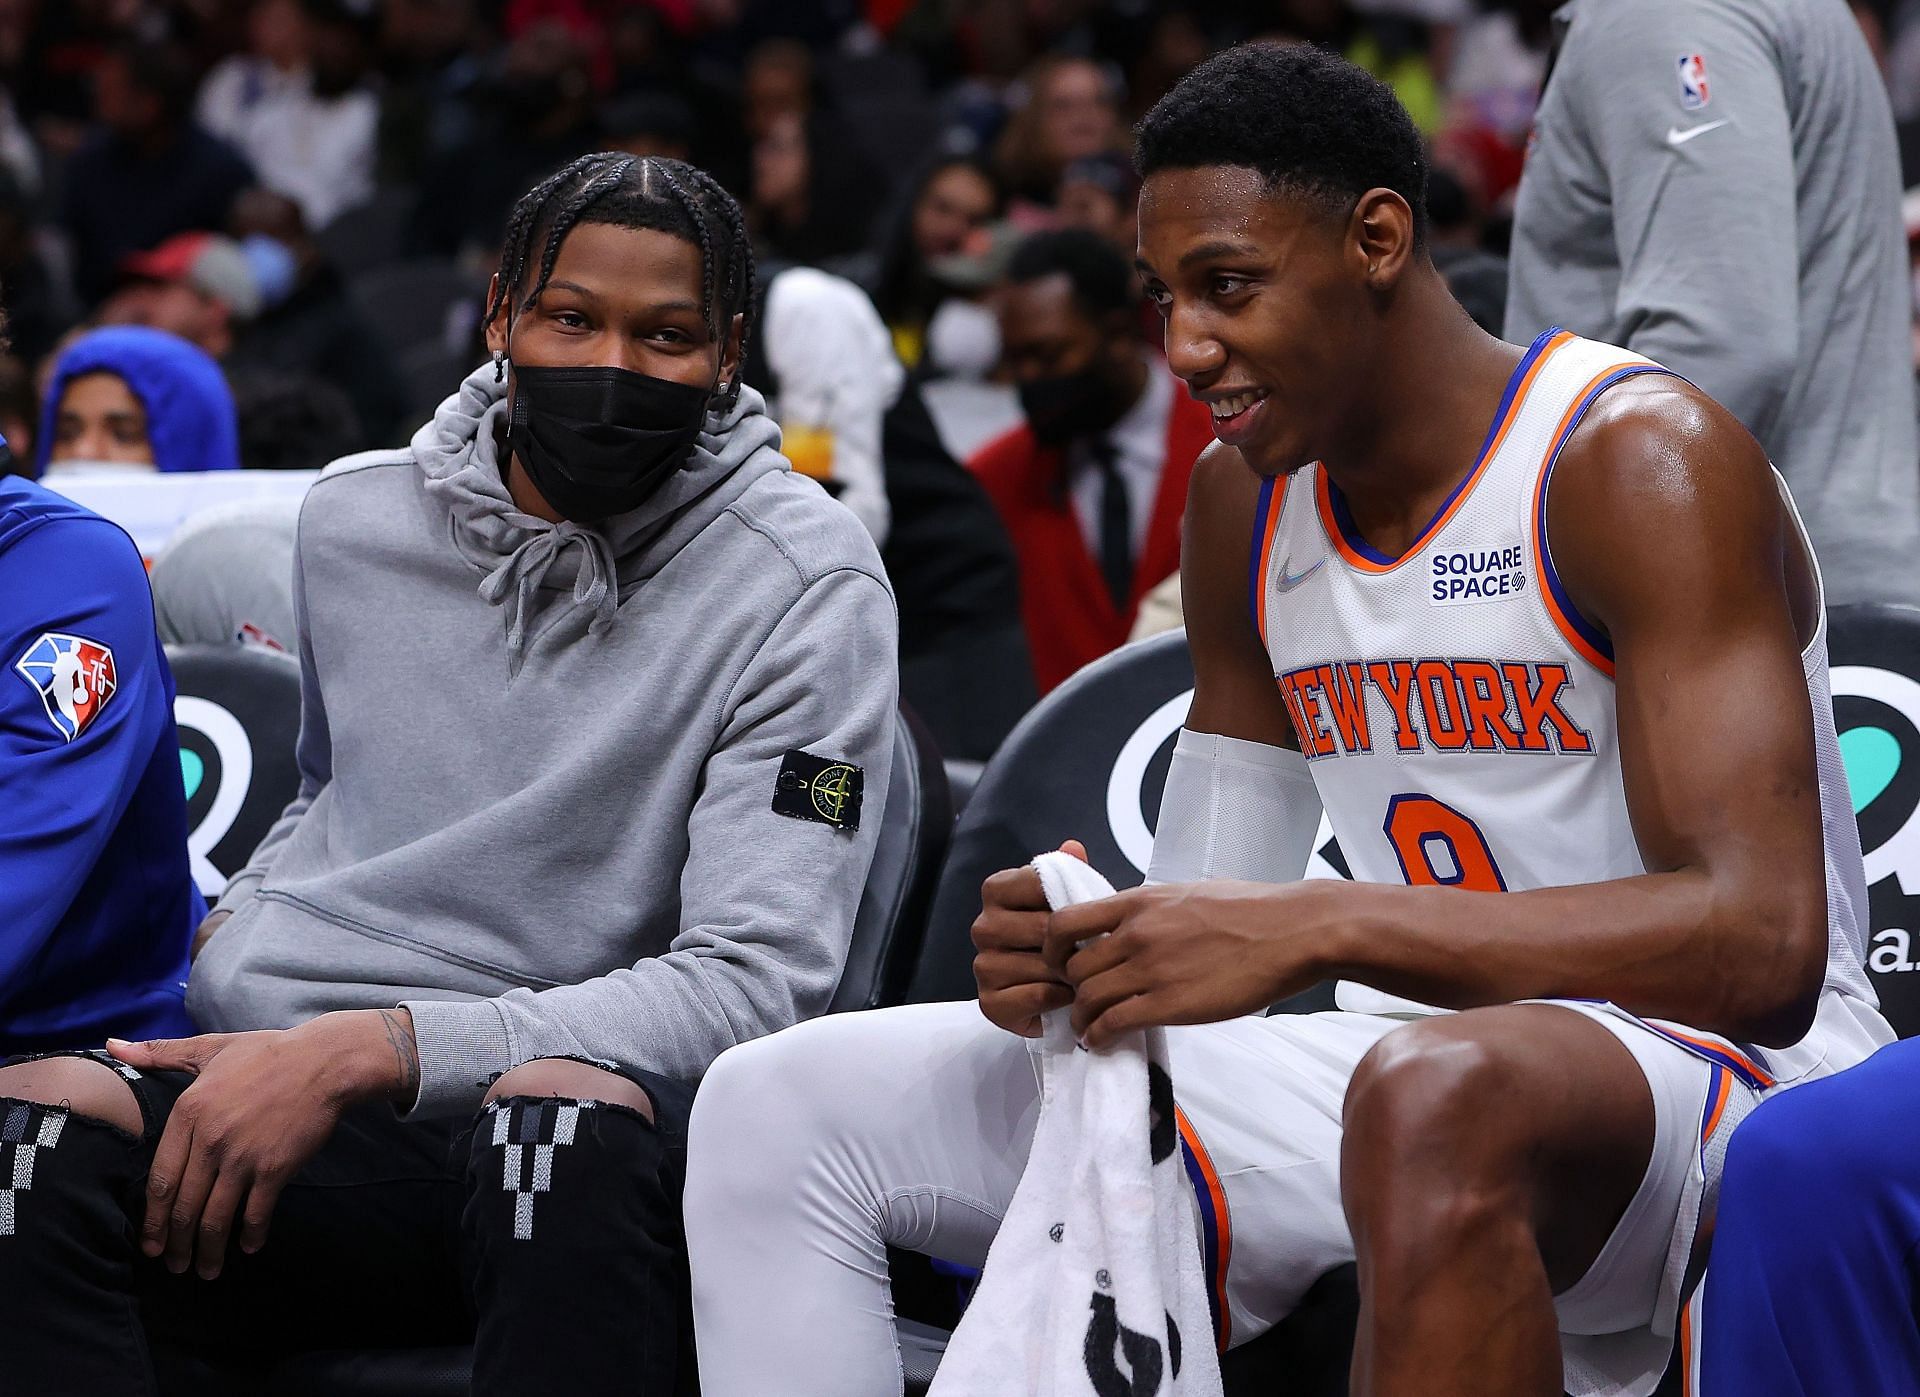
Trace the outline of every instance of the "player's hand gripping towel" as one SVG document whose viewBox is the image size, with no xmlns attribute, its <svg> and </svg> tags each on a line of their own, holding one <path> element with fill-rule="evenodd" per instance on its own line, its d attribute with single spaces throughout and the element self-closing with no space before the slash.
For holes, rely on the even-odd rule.
<svg viewBox="0 0 1920 1397">
<path fill-rule="evenodd" d="M 1064 1008 L 1048 1015 L 1037 1052 L 1042 1081 L 1041 1108 L 1029 1161 L 986 1262 L 982 1281 L 940 1365 L 928 1397 L 1218 1397 L 1222 1390 L 1192 1199 L 1180 1154 L 1163 1030 L 1145 1030 L 1096 1053 L 1077 1045 Z M 1114 892 L 1099 872 L 1066 854 L 1051 853 L 1034 860 L 1054 909 Z"/>
</svg>

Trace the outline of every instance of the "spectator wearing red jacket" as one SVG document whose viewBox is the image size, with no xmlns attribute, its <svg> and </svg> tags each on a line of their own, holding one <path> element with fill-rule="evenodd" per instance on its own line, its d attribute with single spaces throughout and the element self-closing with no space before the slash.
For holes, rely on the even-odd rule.
<svg viewBox="0 0 1920 1397">
<path fill-rule="evenodd" d="M 1120 253 L 1094 233 L 1071 230 L 1036 234 L 1021 245 L 1010 262 L 999 308 L 1003 355 L 1019 391 L 1027 421 L 981 448 L 968 463 L 992 498 L 1015 545 L 1024 617 L 1039 688 L 1045 693 L 1087 663 L 1124 643 L 1143 594 L 1178 568 L 1181 521 L 1192 464 L 1212 436 L 1209 410 L 1186 394 L 1137 336 L 1135 276 Z"/>
</svg>

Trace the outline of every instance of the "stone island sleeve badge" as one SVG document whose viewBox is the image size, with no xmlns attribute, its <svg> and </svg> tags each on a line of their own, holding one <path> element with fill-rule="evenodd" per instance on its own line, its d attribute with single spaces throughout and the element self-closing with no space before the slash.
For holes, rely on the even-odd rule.
<svg viewBox="0 0 1920 1397">
<path fill-rule="evenodd" d="M 787 751 L 776 781 L 771 807 L 774 813 L 790 818 L 817 822 L 845 830 L 858 830 L 863 794 L 864 773 L 859 766 L 797 750 Z"/>
</svg>

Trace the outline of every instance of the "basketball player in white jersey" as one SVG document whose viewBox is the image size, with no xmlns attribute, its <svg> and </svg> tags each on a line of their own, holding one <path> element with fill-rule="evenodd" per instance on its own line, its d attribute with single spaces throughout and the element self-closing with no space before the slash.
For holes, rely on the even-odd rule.
<svg viewBox="0 0 1920 1397">
<path fill-rule="evenodd" d="M 1140 126 L 1140 270 L 1164 316 L 1167 362 L 1214 411 L 1220 442 L 1196 468 L 1182 569 L 1197 688 L 1163 798 L 1148 887 L 1050 915 L 1030 868 L 994 875 L 975 932 L 980 1001 L 817 1020 L 724 1055 L 694 1108 L 687 1207 L 703 1387 L 709 1397 L 875 1397 L 900 1390 L 883 1251 L 890 1244 L 978 1264 L 1019 1179 L 1037 1110 L 1034 1072 L 1020 1038 L 1061 1007 L 1095 1050 L 1131 1029 L 1165 1024 L 1221 1343 L 1241 1342 L 1276 1322 L 1329 1267 L 1358 1258 L 1362 1303 L 1352 1391 L 1382 1397 L 1648 1394 L 1689 1329 L 1682 1301 L 1702 1264 L 1725 1137 L 1765 1093 L 1858 1061 L 1891 1037 L 1859 966 L 1864 875 L 1832 723 L 1818 569 L 1765 454 L 1731 416 L 1689 385 L 1628 352 L 1558 334 L 1523 349 L 1486 336 L 1451 299 L 1423 249 L 1422 150 L 1412 125 L 1385 87 L 1312 48 L 1241 47 L 1202 64 Z M 1358 882 L 1301 881 L 1323 805 Z M 1341 1012 L 1261 1018 L 1262 1007 L 1326 979 L 1342 979 Z"/>
</svg>

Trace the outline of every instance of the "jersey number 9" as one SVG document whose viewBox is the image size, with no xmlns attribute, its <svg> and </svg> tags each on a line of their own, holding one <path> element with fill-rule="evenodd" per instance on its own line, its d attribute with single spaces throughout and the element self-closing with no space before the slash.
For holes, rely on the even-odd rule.
<svg viewBox="0 0 1920 1397">
<path fill-rule="evenodd" d="M 1383 827 L 1408 885 L 1459 887 L 1479 891 L 1506 891 L 1506 885 L 1490 849 L 1478 826 L 1466 815 L 1431 796 L 1411 792 L 1392 797 Z"/>
</svg>

